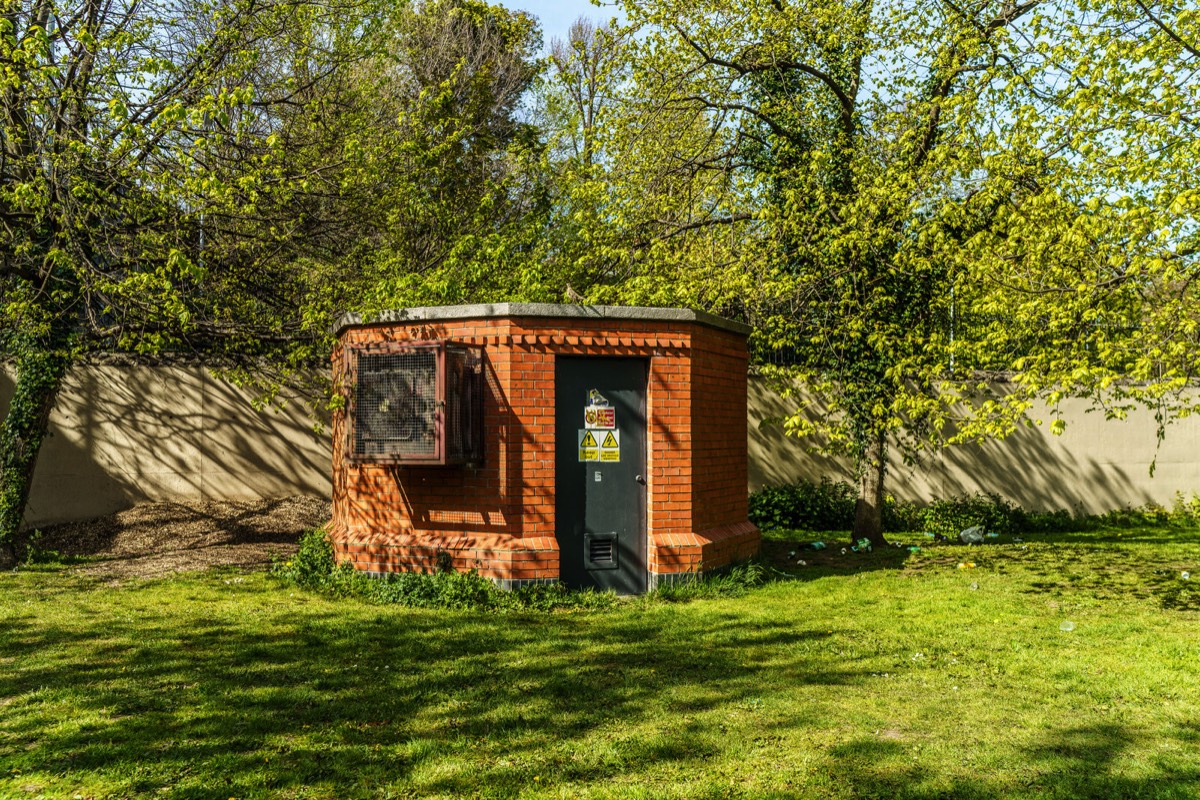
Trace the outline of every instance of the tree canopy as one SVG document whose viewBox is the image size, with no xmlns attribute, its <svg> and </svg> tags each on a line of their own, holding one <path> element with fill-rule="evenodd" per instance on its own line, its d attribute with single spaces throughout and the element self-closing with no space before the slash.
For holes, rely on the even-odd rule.
<svg viewBox="0 0 1200 800">
<path fill-rule="evenodd" d="M 325 317 L 352 308 L 368 313 L 398 307 L 501 299 L 537 292 L 540 239 L 546 213 L 545 190 L 538 167 L 542 149 L 537 128 L 523 117 L 523 102 L 538 72 L 535 57 L 542 41 L 534 18 L 473 0 L 434 0 L 394 12 L 386 31 L 383 52 L 360 66 L 353 79 L 360 99 L 351 115 L 330 123 L 353 132 L 347 144 L 361 153 L 359 167 L 343 179 L 360 199 L 354 203 L 360 220 L 347 238 L 349 254 L 320 289 L 330 293 L 313 308 Z"/>
<path fill-rule="evenodd" d="M 0 339 L 19 376 L 15 399 L 0 431 L 0 542 L 12 540 L 59 382 L 72 359 L 90 348 L 218 354 L 228 365 L 263 356 L 287 371 L 325 354 L 332 315 L 410 305 L 524 299 L 695 306 L 751 322 L 756 359 L 783 389 L 802 383 L 787 429 L 854 457 L 862 484 L 856 532 L 877 539 L 888 463 L 948 443 L 1009 434 L 1038 399 L 1085 395 L 1116 417 L 1150 404 L 1162 421 L 1197 410 L 1192 387 L 1197 371 L 1200 165 L 1200 14 L 1177 0 L 625 0 L 623 27 L 579 23 L 543 57 L 535 19 L 479 0 L 430 0 L 398 5 L 375 2 L 0 0 Z"/>
<path fill-rule="evenodd" d="M 10 542 L 19 527 L 38 451 L 62 376 L 73 359 L 90 349 L 207 354 L 245 379 L 260 379 L 263 360 L 284 370 L 307 365 L 328 346 L 327 328 L 334 310 L 457 300 L 515 289 L 520 275 L 506 271 L 533 239 L 528 223 L 541 206 L 519 165 L 537 157 L 536 135 L 518 116 L 519 103 L 536 70 L 532 58 L 540 40 L 532 18 L 472 0 L 436 0 L 411 6 L 352 0 L 332 3 L 186 0 L 181 2 L 70 0 L 4 0 L 0 16 L 0 339 L 17 372 L 17 389 L 0 431 L 0 543 Z"/>
<path fill-rule="evenodd" d="M 856 533 L 877 539 L 890 448 L 908 457 L 924 448 L 1011 432 L 1038 396 L 1086 395 L 1122 414 L 1127 401 L 1191 403 L 1181 391 L 1194 374 L 1195 204 L 1189 181 L 1195 165 L 1195 13 L 1182 4 L 1017 2 L 1001 0 L 964 5 L 946 0 L 761 2 L 630 0 L 624 6 L 630 22 L 622 108 L 608 134 L 608 225 L 636 220 L 623 239 L 633 275 L 593 288 L 593 297 L 638 296 L 694 303 L 744 316 L 756 325 L 755 347 L 784 387 L 798 377 L 809 392 L 786 425 L 796 435 L 820 435 L 827 446 L 854 456 L 862 482 Z M 999 374 L 1011 379 L 1002 389 L 990 380 Z"/>
</svg>

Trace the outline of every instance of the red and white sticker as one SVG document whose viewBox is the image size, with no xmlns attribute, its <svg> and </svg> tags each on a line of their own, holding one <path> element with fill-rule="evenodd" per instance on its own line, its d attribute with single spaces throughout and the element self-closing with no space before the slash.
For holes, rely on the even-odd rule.
<svg viewBox="0 0 1200 800">
<path fill-rule="evenodd" d="M 586 428 L 611 430 L 616 428 L 615 415 L 615 409 L 610 406 L 602 406 L 590 405 L 585 407 L 584 412 L 584 423 Z"/>
</svg>

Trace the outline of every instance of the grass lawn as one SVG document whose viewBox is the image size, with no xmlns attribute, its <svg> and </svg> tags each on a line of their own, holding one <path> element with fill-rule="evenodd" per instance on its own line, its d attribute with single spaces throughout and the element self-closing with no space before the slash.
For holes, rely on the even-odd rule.
<svg viewBox="0 0 1200 800">
<path fill-rule="evenodd" d="M 1037 537 L 1036 541 L 839 556 L 738 596 L 679 603 L 638 599 L 598 612 L 496 615 L 416 610 L 325 599 L 281 584 L 267 574 L 220 571 L 109 586 L 61 567 L 0 575 L 0 797 L 195 797 L 199 798 L 460 796 L 587 797 L 1200 797 L 1200 531 L 1142 529 Z M 770 553 L 792 548 L 776 536 Z"/>
</svg>

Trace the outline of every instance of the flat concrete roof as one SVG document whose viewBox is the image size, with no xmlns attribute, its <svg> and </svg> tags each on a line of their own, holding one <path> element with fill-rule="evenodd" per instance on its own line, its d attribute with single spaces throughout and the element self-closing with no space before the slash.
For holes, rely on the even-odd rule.
<svg viewBox="0 0 1200 800">
<path fill-rule="evenodd" d="M 752 328 L 745 324 L 704 312 L 678 308 L 670 308 L 530 303 L 496 303 L 467 305 L 407 308 L 383 312 L 368 319 L 357 313 L 347 313 L 338 318 L 333 327 L 335 336 L 350 327 L 396 323 L 508 317 L 538 317 L 562 319 L 630 320 L 691 322 L 748 336 Z"/>
</svg>

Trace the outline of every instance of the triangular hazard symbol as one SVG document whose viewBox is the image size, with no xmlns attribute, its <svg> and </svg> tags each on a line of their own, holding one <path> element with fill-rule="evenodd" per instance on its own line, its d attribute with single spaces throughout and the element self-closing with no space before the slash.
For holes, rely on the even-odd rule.
<svg viewBox="0 0 1200 800">
<path fill-rule="evenodd" d="M 597 447 L 596 440 L 592 434 L 591 431 L 587 431 L 581 443 L 581 447 Z"/>
<path fill-rule="evenodd" d="M 602 446 L 605 448 L 615 448 L 619 446 L 616 438 L 611 431 L 607 433 Z"/>
</svg>

